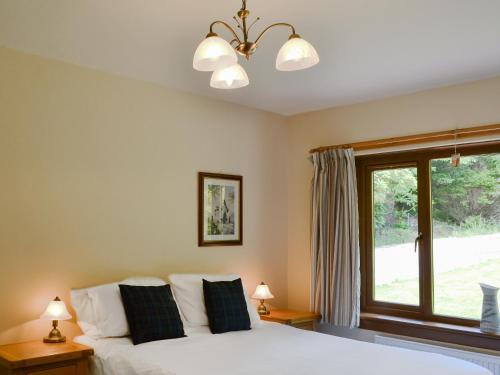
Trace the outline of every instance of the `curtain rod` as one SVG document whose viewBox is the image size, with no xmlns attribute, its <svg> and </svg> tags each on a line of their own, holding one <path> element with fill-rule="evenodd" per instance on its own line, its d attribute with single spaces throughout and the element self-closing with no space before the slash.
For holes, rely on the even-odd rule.
<svg viewBox="0 0 500 375">
<path fill-rule="evenodd" d="M 401 145 L 413 145 L 437 141 L 460 139 L 491 135 L 500 135 L 500 124 L 492 124 L 494 125 L 489 125 L 465 128 L 414 135 L 388 138 L 383 139 L 359 142 L 348 144 L 325 146 L 312 149 L 308 152 L 312 153 L 341 148 L 352 148 L 356 151 L 393 147 Z"/>
</svg>

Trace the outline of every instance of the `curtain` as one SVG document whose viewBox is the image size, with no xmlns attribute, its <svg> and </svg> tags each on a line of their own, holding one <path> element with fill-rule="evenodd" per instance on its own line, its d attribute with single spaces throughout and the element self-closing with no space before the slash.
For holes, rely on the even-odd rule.
<svg viewBox="0 0 500 375">
<path fill-rule="evenodd" d="M 359 226 L 355 161 L 353 149 L 335 149 L 312 154 L 312 161 L 314 168 L 314 176 L 312 182 L 311 233 L 311 309 L 322 314 L 322 322 L 340 326 L 353 327 L 359 326 L 360 301 L 359 240 Z"/>
</svg>

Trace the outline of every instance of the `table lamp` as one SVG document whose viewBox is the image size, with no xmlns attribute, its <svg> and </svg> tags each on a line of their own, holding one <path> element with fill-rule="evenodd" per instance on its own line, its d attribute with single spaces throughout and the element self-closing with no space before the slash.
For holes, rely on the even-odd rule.
<svg viewBox="0 0 500 375">
<path fill-rule="evenodd" d="M 255 291 L 253 295 L 252 294 L 252 299 L 258 299 L 260 300 L 260 304 L 258 307 L 258 311 L 259 315 L 268 315 L 269 311 L 264 304 L 265 299 L 271 299 L 275 297 L 271 294 L 271 293 L 268 286 L 263 282 L 261 282 L 261 284 L 257 286 Z"/>
<path fill-rule="evenodd" d="M 44 313 L 40 317 L 41 319 L 48 320 L 52 320 L 52 325 L 53 327 L 48 336 L 44 337 L 43 341 L 47 343 L 60 343 L 66 341 L 66 337 L 61 335 L 61 333 L 57 327 L 59 320 L 68 320 L 72 317 L 67 310 L 65 303 L 58 298 L 57 296 L 54 300 L 49 303 Z"/>
</svg>

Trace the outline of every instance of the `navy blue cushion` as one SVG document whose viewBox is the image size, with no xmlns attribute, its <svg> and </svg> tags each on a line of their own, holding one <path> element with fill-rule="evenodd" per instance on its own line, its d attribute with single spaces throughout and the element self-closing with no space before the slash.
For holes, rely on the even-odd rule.
<svg viewBox="0 0 500 375">
<path fill-rule="evenodd" d="M 147 342 L 166 339 L 185 337 L 183 326 L 177 306 L 172 294 L 170 285 L 158 286 L 141 286 L 119 285 L 122 300 L 131 334 L 132 340 L 135 345 Z"/>
<path fill-rule="evenodd" d="M 210 328 L 212 333 L 222 333 L 232 331 L 247 330 L 251 330 L 251 325 L 241 279 L 237 279 L 233 281 L 224 281 L 210 282 L 204 279 L 203 284 L 204 297 Z"/>
</svg>

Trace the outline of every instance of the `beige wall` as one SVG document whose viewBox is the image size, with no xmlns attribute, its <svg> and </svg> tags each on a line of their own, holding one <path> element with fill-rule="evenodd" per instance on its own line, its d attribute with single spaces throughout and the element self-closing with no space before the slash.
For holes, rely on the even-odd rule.
<svg viewBox="0 0 500 375">
<path fill-rule="evenodd" d="M 310 264 L 309 249 L 309 186 L 312 170 L 311 166 L 307 159 L 309 149 L 323 145 L 340 144 L 395 136 L 408 135 L 485 124 L 500 123 L 500 77 L 493 79 L 404 96 L 299 115 L 288 119 L 289 130 L 288 171 L 288 297 L 289 307 L 304 309 L 309 307 L 309 268 Z"/>
<path fill-rule="evenodd" d="M 49 331 L 49 323 L 36 320 L 48 302 L 57 294 L 69 303 L 69 289 L 113 281 L 132 275 L 154 275 L 165 277 L 171 272 L 236 272 L 242 275 L 249 290 L 263 279 L 269 283 L 276 298 L 275 306 L 287 306 L 286 142 L 286 124 L 282 117 L 179 92 L 5 49 L 0 50 L 0 343 L 39 338 Z M 244 175 L 244 247 L 197 248 L 197 171 L 210 171 Z M 74 323 L 67 323 L 62 326 L 70 336 L 78 332 Z"/>
</svg>

